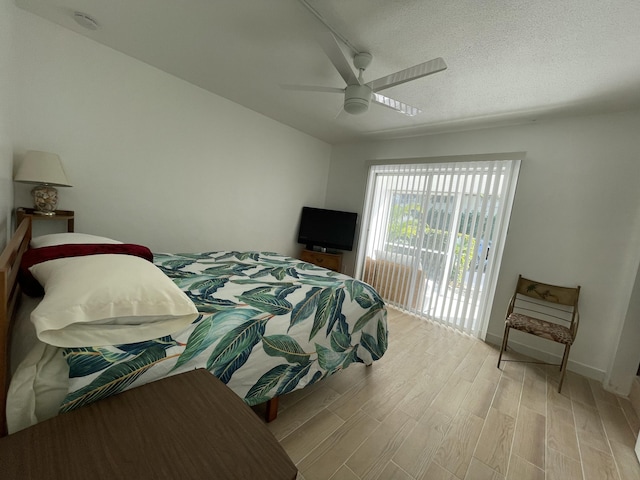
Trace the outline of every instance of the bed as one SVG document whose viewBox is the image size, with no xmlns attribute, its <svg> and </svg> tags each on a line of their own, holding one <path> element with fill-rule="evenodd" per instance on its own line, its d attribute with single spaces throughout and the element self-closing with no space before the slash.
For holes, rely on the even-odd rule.
<svg viewBox="0 0 640 480">
<path fill-rule="evenodd" d="M 0 258 L 0 283 L 2 298 L 0 358 L 5 360 L 0 377 L 3 433 L 16 431 L 53 416 L 152 381 L 203 366 L 220 379 L 249 405 L 267 404 L 267 421 L 276 417 L 278 397 L 317 382 L 356 363 L 371 364 L 385 353 L 387 346 L 386 308 L 373 287 L 347 276 L 296 259 L 269 252 L 243 252 L 227 251 L 173 254 L 128 251 L 131 246 L 107 239 L 86 241 L 87 236 L 30 246 L 31 230 L 30 219 L 24 219 Z M 101 302 L 109 295 L 110 311 L 93 317 L 96 294 Z M 25 296 L 21 289 L 30 290 L 36 286 L 47 291 L 40 301 Z M 12 328 L 15 338 L 11 370 L 8 359 Z"/>
</svg>

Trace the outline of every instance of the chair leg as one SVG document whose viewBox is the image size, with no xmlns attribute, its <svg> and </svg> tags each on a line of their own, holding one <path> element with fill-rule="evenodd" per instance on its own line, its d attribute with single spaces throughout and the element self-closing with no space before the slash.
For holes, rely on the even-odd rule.
<svg viewBox="0 0 640 480">
<path fill-rule="evenodd" d="M 499 369 L 500 367 L 502 355 L 505 350 L 506 352 L 506 350 L 510 327 L 507 325 L 505 325 L 505 329 L 503 337 L 503 340 L 499 356 L 497 367 Z"/>
<path fill-rule="evenodd" d="M 560 394 L 566 370 L 566 365 L 567 365 L 570 348 L 571 346 L 567 344 L 565 347 L 564 353 L 560 369 L 561 373 L 558 390 L 558 394 L 559 392 Z"/>
</svg>

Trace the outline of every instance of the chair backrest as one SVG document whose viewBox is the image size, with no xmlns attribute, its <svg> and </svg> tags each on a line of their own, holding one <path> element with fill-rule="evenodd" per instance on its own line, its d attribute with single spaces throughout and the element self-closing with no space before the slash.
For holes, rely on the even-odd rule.
<svg viewBox="0 0 640 480">
<path fill-rule="evenodd" d="M 580 286 L 574 287 L 567 287 L 543 283 L 528 279 L 520 275 L 516 287 L 509 309 L 509 313 L 513 312 L 520 313 L 556 323 L 562 322 L 572 325 L 577 314 Z"/>
</svg>

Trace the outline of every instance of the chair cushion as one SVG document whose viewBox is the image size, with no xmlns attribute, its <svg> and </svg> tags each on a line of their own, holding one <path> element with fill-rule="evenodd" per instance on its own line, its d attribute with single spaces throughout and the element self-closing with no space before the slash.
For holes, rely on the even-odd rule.
<svg viewBox="0 0 640 480">
<path fill-rule="evenodd" d="M 563 344 L 571 345 L 575 339 L 568 328 L 564 326 L 518 313 L 512 313 L 506 318 L 506 323 L 509 327 Z"/>
</svg>

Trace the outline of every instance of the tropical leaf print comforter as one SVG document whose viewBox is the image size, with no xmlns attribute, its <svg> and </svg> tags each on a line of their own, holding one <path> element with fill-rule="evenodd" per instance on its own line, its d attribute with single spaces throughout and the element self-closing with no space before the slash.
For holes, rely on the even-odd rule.
<svg viewBox="0 0 640 480">
<path fill-rule="evenodd" d="M 154 261 L 193 301 L 201 314 L 187 329 L 172 335 L 139 343 L 105 347 L 67 348 L 63 352 L 70 369 L 70 387 L 60 411 L 67 411 L 135 386 L 203 366 L 223 381 L 251 406 L 314 383 L 356 362 L 369 364 L 383 356 L 387 347 L 386 311 L 382 300 L 372 287 L 350 277 L 288 257 L 266 252 L 209 252 L 194 254 L 154 254 Z"/>
</svg>

